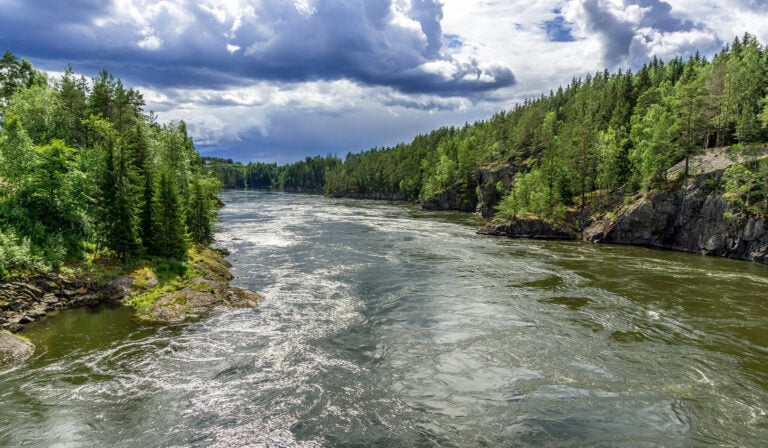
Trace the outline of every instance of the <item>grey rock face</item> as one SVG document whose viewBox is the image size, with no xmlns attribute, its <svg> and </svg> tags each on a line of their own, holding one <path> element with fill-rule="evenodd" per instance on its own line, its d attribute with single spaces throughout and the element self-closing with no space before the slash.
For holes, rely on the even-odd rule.
<svg viewBox="0 0 768 448">
<path fill-rule="evenodd" d="M 711 182 L 718 174 L 714 173 L 689 180 L 677 190 L 654 193 L 625 209 L 613 219 L 606 218 L 587 229 L 583 235 L 586 240 L 596 242 L 634 245 L 668 249 L 758 262 L 768 264 L 768 223 L 762 217 L 738 215 L 725 219 L 726 212 L 733 212 L 721 195 L 710 186 Z"/>
<path fill-rule="evenodd" d="M 477 186 L 478 201 L 476 211 L 484 217 L 492 217 L 496 212 L 494 207 L 501 201 L 503 194 L 498 187 L 500 186 L 504 189 L 510 189 L 514 182 L 515 176 L 524 168 L 520 165 L 515 165 L 508 163 L 495 166 L 479 168 L 475 173 L 475 179 Z"/>
<path fill-rule="evenodd" d="M 458 185 L 454 185 L 437 193 L 432 197 L 422 203 L 422 208 L 429 210 L 453 210 L 471 212 L 475 210 L 476 206 L 476 199 L 472 193 L 465 191 Z"/>
</svg>

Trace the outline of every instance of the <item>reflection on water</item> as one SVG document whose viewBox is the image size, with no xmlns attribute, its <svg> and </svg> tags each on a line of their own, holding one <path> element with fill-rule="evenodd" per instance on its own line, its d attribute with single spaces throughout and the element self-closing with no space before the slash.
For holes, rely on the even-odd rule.
<svg viewBox="0 0 768 448">
<path fill-rule="evenodd" d="M 257 310 L 221 311 L 202 321 L 165 327 L 139 325 L 127 309 L 74 310 L 32 325 L 26 333 L 38 346 L 36 357 L 22 367 L 0 374 L 0 446 L 628 446 L 758 446 L 768 439 L 768 301 L 768 267 L 720 259 L 626 247 L 491 238 L 474 235 L 475 217 L 463 214 L 425 212 L 413 206 L 261 192 L 226 191 L 217 243 L 231 250 L 237 285 L 253 289 L 268 297 Z"/>
</svg>

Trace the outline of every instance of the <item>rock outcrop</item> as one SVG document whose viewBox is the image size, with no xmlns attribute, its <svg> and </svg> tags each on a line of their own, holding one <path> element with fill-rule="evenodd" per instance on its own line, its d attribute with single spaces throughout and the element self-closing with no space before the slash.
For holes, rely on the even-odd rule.
<svg viewBox="0 0 768 448">
<path fill-rule="evenodd" d="M 34 276 L 23 281 L 0 283 L 0 329 L 12 332 L 18 332 L 27 324 L 44 316 L 49 312 L 98 303 L 105 300 L 104 294 L 100 294 L 101 288 L 95 278 L 88 276 L 75 276 L 55 275 L 50 277 L 42 276 Z"/>
<path fill-rule="evenodd" d="M 498 165 L 482 167 L 475 172 L 475 179 L 477 186 L 477 192 L 478 202 L 475 211 L 479 213 L 482 217 L 488 218 L 494 215 L 496 211 L 495 207 L 501 200 L 506 191 L 512 188 L 516 175 L 525 167 L 509 163 L 503 163 Z"/>
<path fill-rule="evenodd" d="M 592 216 L 592 223 L 580 233 L 566 224 L 557 225 L 538 219 L 516 219 L 509 222 L 493 222 L 478 230 L 479 234 L 538 239 L 582 239 L 592 242 L 640 246 L 717 256 L 768 264 L 768 220 L 764 217 L 740 214 L 733 210 L 723 198 L 717 187 L 723 172 L 719 170 L 681 181 L 676 187 L 638 197 L 632 204 L 620 208 L 617 212 Z M 588 222 L 585 216 L 573 214 L 571 222 Z"/>
<path fill-rule="evenodd" d="M 624 208 L 615 217 L 607 216 L 584 231 L 584 240 L 600 243 L 624 244 L 666 249 L 752 261 L 768 264 L 768 222 L 762 217 L 739 215 L 730 208 L 719 192 L 713 188 L 720 173 L 715 172 L 687 180 L 677 189 L 653 193 Z M 733 217 L 726 218 L 726 212 L 732 213 Z"/>
<path fill-rule="evenodd" d="M 428 210 L 454 210 L 458 211 L 471 212 L 475 210 L 477 202 L 474 192 L 466 191 L 460 184 L 456 184 L 436 193 L 433 196 L 422 202 L 422 208 Z"/>
<path fill-rule="evenodd" d="M 254 292 L 228 285 L 233 276 L 228 269 L 232 266 L 224 258 L 223 253 L 199 246 L 193 252 L 191 266 L 201 276 L 189 279 L 166 290 L 152 270 L 144 269 L 107 282 L 92 275 L 68 275 L 34 276 L 21 281 L 0 283 L 0 368 L 20 363 L 33 354 L 34 346 L 27 341 L 10 334 L 21 331 L 25 325 L 54 311 L 109 302 L 126 303 L 143 294 L 151 295 L 154 299 L 148 307 L 139 311 L 138 316 L 146 320 L 165 322 L 177 321 L 200 316 L 220 306 L 240 308 L 257 306 L 260 296 Z"/>
<path fill-rule="evenodd" d="M 203 248 L 198 250 L 191 263 L 193 268 L 202 275 L 184 282 L 172 290 L 164 293 L 146 308 L 140 310 L 138 315 L 141 319 L 157 322 L 175 322 L 199 317 L 210 312 L 218 307 L 243 308 L 249 308 L 256 307 L 262 298 L 259 294 L 245 289 L 230 286 L 229 283 L 233 277 L 229 270 L 231 264 L 223 258 L 222 254 L 208 248 Z"/>
<path fill-rule="evenodd" d="M 479 229 L 476 233 L 484 235 L 503 236 L 515 238 L 543 239 L 556 240 L 571 240 L 578 239 L 581 235 L 563 225 L 558 225 L 539 219 L 516 219 L 508 222 L 494 221 Z"/>
<path fill-rule="evenodd" d="M 31 357 L 35 349 L 34 345 L 26 340 L 5 332 L 0 331 L 0 369 L 8 368 L 21 363 Z"/>
</svg>

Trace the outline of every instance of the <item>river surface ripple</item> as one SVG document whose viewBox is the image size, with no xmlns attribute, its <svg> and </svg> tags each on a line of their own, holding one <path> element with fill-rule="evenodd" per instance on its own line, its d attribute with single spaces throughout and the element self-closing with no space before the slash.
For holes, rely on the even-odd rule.
<svg viewBox="0 0 768 448">
<path fill-rule="evenodd" d="M 35 357 L 23 366 L 0 374 L 0 446 L 228 447 L 232 446 L 533 447 L 630 447 L 763 446 L 768 436 L 768 267 L 722 259 L 617 246 L 501 239 L 474 235 L 475 218 L 463 214 L 424 212 L 414 206 L 377 202 L 327 199 L 319 196 L 246 191 L 226 191 L 216 243 L 230 250 L 236 285 L 256 290 L 266 297 L 257 310 L 221 310 L 206 320 L 169 326 L 147 326 L 134 321 L 129 309 L 73 310 L 31 325 L 24 333 L 39 346 Z"/>
</svg>

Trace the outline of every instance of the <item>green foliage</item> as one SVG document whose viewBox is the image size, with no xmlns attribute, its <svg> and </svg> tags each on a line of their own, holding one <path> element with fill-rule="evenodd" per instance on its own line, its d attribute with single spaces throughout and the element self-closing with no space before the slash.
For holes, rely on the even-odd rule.
<svg viewBox="0 0 768 448">
<path fill-rule="evenodd" d="M 153 215 L 152 232 L 154 240 L 149 252 L 155 255 L 167 257 L 182 258 L 186 253 L 187 245 L 185 219 L 178 188 L 168 172 L 162 172 L 160 176 L 156 193 L 152 201 Z"/>
<path fill-rule="evenodd" d="M 509 111 L 500 112 L 488 120 L 458 128 L 443 128 L 417 137 L 410 143 L 348 155 L 342 164 L 328 173 L 325 188 L 326 194 L 427 200 L 448 187 L 472 199 L 470 192 L 489 190 L 474 178 L 479 166 L 508 162 L 527 175 L 520 175 L 500 207 L 500 214 L 507 217 L 522 213 L 532 213 L 542 216 L 560 216 L 567 207 L 584 206 L 595 190 L 622 191 L 626 194 L 662 187 L 667 183 L 667 169 L 684 160 L 686 169 L 690 158 L 713 147 L 737 144 L 748 145 L 768 141 L 768 83 L 758 81 L 768 79 L 768 51 L 752 36 L 746 35 L 716 55 L 712 62 L 695 56 L 684 62 L 680 57 L 667 62 L 654 58 L 635 74 L 631 72 L 610 74 L 606 71 L 587 76 L 538 98 L 526 100 Z"/>
<path fill-rule="evenodd" d="M 329 155 L 323 158 L 319 156 L 306 158 L 305 160 L 281 166 L 272 163 L 252 162 L 245 164 L 227 159 L 208 157 L 200 158 L 205 170 L 217 178 L 224 188 L 244 188 L 269 189 L 287 191 L 321 192 L 327 183 L 327 174 L 341 165 L 342 161 L 336 157 Z"/>
<path fill-rule="evenodd" d="M 47 272 L 51 268 L 41 257 L 34 255 L 28 238 L 18 238 L 13 230 L 6 232 L 0 231 L 0 281 L 4 281 L 9 278 L 30 272 Z"/>
<path fill-rule="evenodd" d="M 532 214 L 545 219 L 562 220 L 565 216 L 565 207 L 557 189 L 551 187 L 543 171 L 539 169 L 534 169 L 520 176 L 519 176 L 512 191 L 505 197 L 497 207 L 499 217 L 509 219 L 514 218 L 522 214 Z"/>
<path fill-rule="evenodd" d="M 191 185 L 190 196 L 189 211 L 187 217 L 187 223 L 192 241 L 206 245 L 212 243 L 214 232 L 214 227 L 216 199 L 215 195 L 219 188 L 219 183 L 215 178 L 209 177 L 204 177 L 198 174 L 193 177 Z"/>
<path fill-rule="evenodd" d="M 167 283 L 179 279 L 183 279 L 190 278 L 196 275 L 196 272 L 185 262 L 180 261 L 176 258 L 158 257 L 153 258 L 154 265 L 153 269 L 161 283 Z"/>
<path fill-rule="evenodd" d="M 5 233 L 6 258 L 22 269 L 37 270 L 56 268 L 69 258 L 81 257 L 85 251 L 105 251 L 126 261 L 147 254 L 185 259 L 188 231 L 196 242 L 211 242 L 215 217 L 215 196 L 220 183 L 203 175 L 198 155 L 183 122 L 160 125 L 142 112 L 143 98 L 139 92 L 125 88 L 105 70 L 89 82 L 83 77 L 76 77 L 69 66 L 59 81 L 51 83 L 28 63 L 7 52 L 0 63 L 0 227 Z"/>
<path fill-rule="evenodd" d="M 757 182 L 755 174 L 744 166 L 740 164 L 733 164 L 725 172 L 723 176 L 724 192 L 723 197 L 737 210 L 743 212 L 747 211 L 752 203 L 752 194 Z"/>
<path fill-rule="evenodd" d="M 633 115 L 631 137 L 634 145 L 629 154 L 629 159 L 634 168 L 634 174 L 643 188 L 647 190 L 661 185 L 665 180 L 666 169 L 670 167 L 675 159 L 675 148 L 673 144 L 673 133 L 672 122 L 673 118 L 668 108 L 660 104 L 652 104 L 644 113 Z"/>
</svg>

